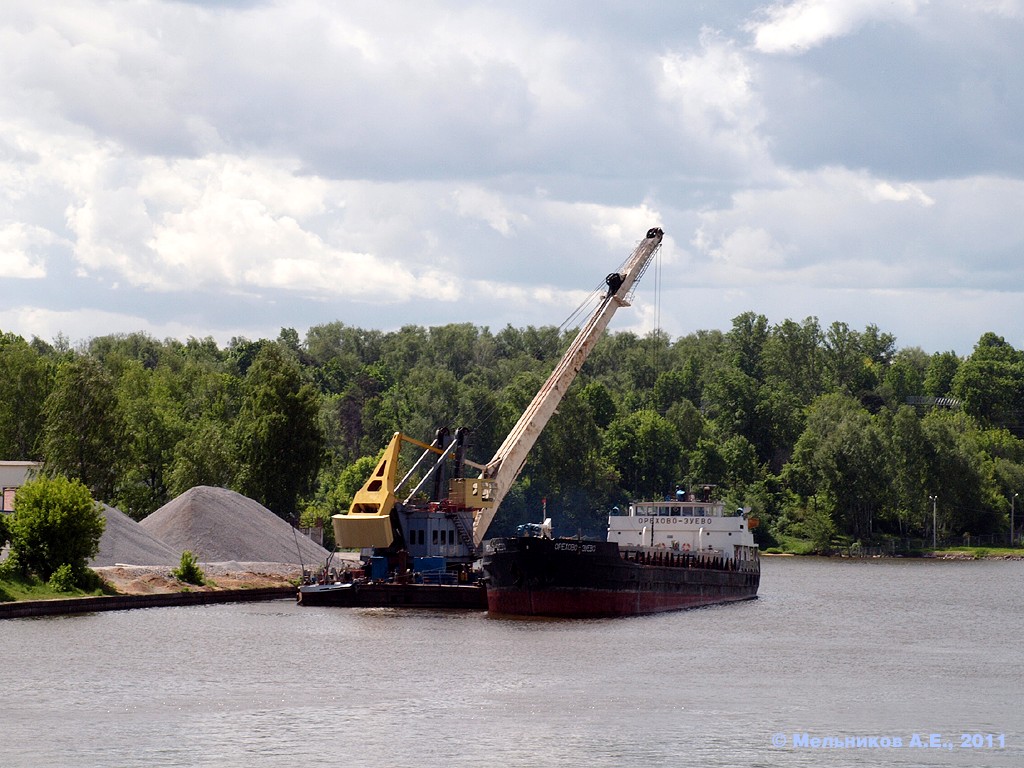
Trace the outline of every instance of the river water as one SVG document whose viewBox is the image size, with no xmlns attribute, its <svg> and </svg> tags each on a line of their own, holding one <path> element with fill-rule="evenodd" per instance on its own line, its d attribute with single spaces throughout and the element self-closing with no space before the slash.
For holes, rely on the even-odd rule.
<svg viewBox="0 0 1024 768">
<path fill-rule="evenodd" d="M 415 612 L 410 610 L 302 608 L 289 601 L 128 611 L 68 617 L 0 621 L 0 766 L 240 766 L 530 766 L 942 766 L 1024 766 L 1024 562 L 849 561 L 770 557 L 764 563 L 760 596 L 757 601 L 662 615 L 610 620 L 498 620 L 479 612 Z"/>
</svg>

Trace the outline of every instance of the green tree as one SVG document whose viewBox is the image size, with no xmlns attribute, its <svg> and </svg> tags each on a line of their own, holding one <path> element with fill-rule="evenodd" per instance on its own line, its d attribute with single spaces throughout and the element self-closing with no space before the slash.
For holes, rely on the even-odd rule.
<svg viewBox="0 0 1024 768">
<path fill-rule="evenodd" d="M 505 435 L 498 433 L 497 398 L 494 385 L 488 383 L 486 371 L 473 371 L 460 382 L 458 419 L 460 424 L 471 428 L 470 441 L 473 456 L 484 461 L 492 455 Z"/>
<path fill-rule="evenodd" d="M 935 353 L 930 358 L 925 377 L 924 384 L 925 394 L 934 397 L 945 397 L 950 395 L 954 378 L 961 361 L 954 351 Z"/>
<path fill-rule="evenodd" d="M 88 562 L 96 555 L 105 524 L 102 508 L 95 503 L 86 486 L 79 481 L 58 475 L 50 477 L 40 477 L 29 481 L 18 490 L 16 509 L 9 519 L 11 555 L 24 575 L 33 574 L 46 581 L 61 566 L 69 566 L 78 581 L 85 576 Z"/>
<path fill-rule="evenodd" d="M 602 429 L 607 428 L 616 415 L 617 411 L 615 402 L 607 387 L 599 382 L 591 382 L 582 387 L 580 395 L 588 404 L 593 414 L 596 424 Z"/>
<path fill-rule="evenodd" d="M 824 333 L 822 356 L 826 383 L 830 391 L 842 392 L 859 397 L 866 391 L 872 389 L 878 381 L 872 366 L 873 360 L 864 347 L 862 335 L 842 322 L 833 322 Z"/>
<path fill-rule="evenodd" d="M 671 421 L 653 411 L 646 410 L 617 417 L 609 426 L 604 435 L 604 453 L 611 465 L 617 470 L 624 488 L 632 495 L 638 498 L 660 498 L 673 491 L 680 479 L 682 451 L 679 435 Z"/>
<path fill-rule="evenodd" d="M 756 380 L 735 366 L 729 365 L 718 370 L 705 387 L 704 394 L 707 416 L 714 421 L 724 436 L 730 436 L 735 434 L 752 435 L 757 429 L 756 419 L 759 394 L 759 386 Z"/>
<path fill-rule="evenodd" d="M 454 375 L 446 369 L 421 365 L 409 371 L 403 379 L 397 382 L 364 408 L 364 422 L 367 426 L 367 432 L 376 435 L 380 444 L 384 445 L 394 432 L 400 431 L 418 439 L 431 438 L 438 427 L 459 425 L 462 420 L 458 411 L 460 387 Z"/>
<path fill-rule="evenodd" d="M 885 462 L 884 443 L 869 414 L 856 400 L 846 395 L 836 393 L 822 396 L 811 406 L 804 431 L 797 442 L 786 476 L 804 496 L 823 495 L 827 504 L 834 512 L 836 527 L 858 539 L 871 538 L 875 513 L 881 506 L 890 485 Z"/>
<path fill-rule="evenodd" d="M 242 383 L 237 377 L 219 370 L 220 365 L 205 355 L 201 358 L 189 358 L 175 375 L 165 377 L 160 387 L 167 392 L 166 408 L 159 413 L 168 430 L 176 436 L 165 470 L 165 483 L 168 496 L 174 497 L 197 485 L 230 487 L 237 472 L 237 455 L 233 431 L 240 404 Z"/>
<path fill-rule="evenodd" d="M 43 404 L 52 384 L 50 366 L 32 347 L 19 336 L 0 333 L 0 443 L 0 457 L 27 460 L 40 458 L 44 425 Z"/>
<path fill-rule="evenodd" d="M 322 457 L 323 441 L 318 422 L 319 401 L 312 385 L 303 384 L 297 364 L 285 358 L 278 345 L 267 345 L 259 353 L 249 369 L 244 382 L 242 404 L 235 428 L 239 465 L 235 482 L 238 491 L 260 502 L 285 519 L 297 519 L 299 498 L 312 490 Z"/>
<path fill-rule="evenodd" d="M 928 506 L 927 496 L 935 492 L 934 486 L 929 487 L 933 480 L 931 468 L 934 452 L 917 414 L 912 407 L 904 405 L 897 410 L 892 419 L 888 435 L 887 459 L 892 472 L 893 482 L 891 489 L 891 511 L 900 535 L 923 534 Z"/>
<path fill-rule="evenodd" d="M 429 332 L 430 361 L 436 367 L 446 369 L 457 379 L 461 379 L 471 371 L 477 362 L 476 355 L 479 330 L 469 323 L 432 327 Z"/>
<path fill-rule="evenodd" d="M 204 485 L 229 488 L 236 473 L 236 456 L 229 429 L 216 420 L 203 419 L 192 425 L 186 436 L 175 445 L 171 461 L 166 474 L 167 493 L 169 497 L 175 497 L 195 486 Z"/>
<path fill-rule="evenodd" d="M 660 374 L 654 384 L 653 399 L 655 408 L 664 413 L 675 404 L 683 400 L 694 402 L 694 398 L 700 398 L 700 388 L 696 381 L 695 367 L 691 358 L 684 367 L 677 368 Z"/>
<path fill-rule="evenodd" d="M 959 365 L 951 383 L 951 390 L 954 396 L 961 400 L 965 411 L 983 423 L 997 426 L 1017 424 L 1020 412 L 1024 409 L 1024 357 L 1000 337 L 987 332 L 979 341 L 970 357 Z"/>
<path fill-rule="evenodd" d="M 118 367 L 130 360 L 137 361 L 149 370 L 155 368 L 167 351 L 163 344 L 144 333 L 137 332 L 128 334 L 113 334 L 91 339 L 88 345 L 88 355 L 99 362 L 106 370 L 117 372 Z"/>
<path fill-rule="evenodd" d="M 922 418 L 922 427 L 930 445 L 929 492 L 937 497 L 938 537 L 966 532 L 980 533 L 990 526 L 986 522 L 983 455 L 978 449 L 978 426 L 968 414 L 935 409 Z M 927 527 L 931 528 L 931 515 L 926 518 Z"/>
<path fill-rule="evenodd" d="M 167 476 L 173 458 L 175 447 L 180 442 L 184 428 L 176 413 L 169 389 L 169 372 L 164 366 L 150 371 L 137 361 L 129 361 L 122 374 L 117 389 L 119 409 L 125 424 L 126 436 L 125 467 L 118 479 L 116 507 L 138 521 L 168 501 Z"/>
<path fill-rule="evenodd" d="M 773 328 L 763 347 L 763 364 L 767 380 L 774 389 L 783 389 L 792 393 L 802 405 L 806 405 L 823 392 L 823 367 L 822 332 L 816 318 L 810 316 L 800 324 L 788 319 Z"/>
<path fill-rule="evenodd" d="M 703 434 L 705 426 L 703 417 L 695 406 L 688 399 L 682 399 L 672 404 L 665 414 L 666 419 L 676 428 L 680 444 L 684 451 L 690 451 L 694 449 Z"/>
<path fill-rule="evenodd" d="M 112 500 L 121 463 L 124 440 L 124 426 L 119 413 L 114 383 L 93 358 L 81 357 L 59 365 L 54 388 L 44 403 L 46 423 L 43 451 L 48 472 L 62 474 L 81 480 L 98 499 Z"/>
<path fill-rule="evenodd" d="M 723 485 L 729 488 L 742 488 L 754 482 L 761 473 L 761 468 L 755 448 L 746 438 L 740 435 L 736 435 L 731 437 L 722 444 L 720 451 L 726 470 L 724 475 L 721 479 Z"/>
<path fill-rule="evenodd" d="M 762 377 L 762 359 L 764 347 L 769 335 L 767 317 L 750 312 L 746 312 L 733 319 L 733 327 L 726 335 L 733 363 L 738 369 L 748 376 L 758 379 Z"/>
<path fill-rule="evenodd" d="M 550 510 L 573 527 L 592 528 L 594 522 L 588 515 L 615 490 L 610 478 L 613 473 L 601 452 L 602 436 L 587 398 L 582 395 L 582 388 L 571 387 L 561 402 L 556 413 L 540 436 L 528 459 L 524 471 L 528 476 L 533 497 L 527 497 L 528 502 L 538 502 L 542 496 L 550 499 Z"/>
<path fill-rule="evenodd" d="M 895 410 L 907 402 L 907 397 L 924 395 L 925 389 L 925 374 L 928 368 L 929 358 L 920 348 L 901 349 L 886 370 L 883 376 L 880 392 L 890 408 Z"/>
</svg>

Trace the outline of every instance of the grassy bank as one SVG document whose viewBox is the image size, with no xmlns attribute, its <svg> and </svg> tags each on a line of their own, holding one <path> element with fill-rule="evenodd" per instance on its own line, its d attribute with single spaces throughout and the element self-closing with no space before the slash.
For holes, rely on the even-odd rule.
<svg viewBox="0 0 1024 768">
<path fill-rule="evenodd" d="M 100 596 L 113 593 L 98 589 L 90 591 L 84 591 L 80 589 L 64 592 L 59 591 L 53 588 L 46 582 L 34 577 L 26 579 L 8 576 L 0 576 L 0 601 L 44 600 L 86 596 Z"/>
<path fill-rule="evenodd" d="M 953 559 L 1020 558 L 1024 559 L 1024 547 L 988 547 L 952 546 L 933 550 L 929 548 L 910 552 L 897 551 L 894 555 L 904 557 L 929 557 Z M 765 554 L 780 554 L 807 555 L 824 554 L 816 551 L 811 541 L 794 537 L 778 536 L 777 545 L 764 550 Z M 836 546 L 829 554 L 833 556 L 859 556 L 856 550 L 846 546 Z M 873 547 L 866 547 L 864 556 L 873 556 L 878 554 Z M 885 556 L 884 551 L 880 556 Z"/>
<path fill-rule="evenodd" d="M 935 550 L 927 554 L 937 557 L 960 557 L 966 559 L 1005 558 L 1024 558 L 1024 549 L 1017 547 L 978 547 L 959 546 Z"/>
<path fill-rule="evenodd" d="M 814 554 L 814 547 L 811 541 L 790 536 L 780 535 L 777 538 L 778 546 L 770 547 L 764 550 L 766 554 L 780 554 L 809 555 Z"/>
</svg>

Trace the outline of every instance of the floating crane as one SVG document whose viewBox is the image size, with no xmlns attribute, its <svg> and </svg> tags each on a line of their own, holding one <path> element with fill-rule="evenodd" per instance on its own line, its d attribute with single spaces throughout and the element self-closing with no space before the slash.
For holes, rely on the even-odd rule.
<svg viewBox="0 0 1024 768">
<path fill-rule="evenodd" d="M 396 431 L 369 479 L 355 495 L 348 513 L 331 517 L 338 547 L 372 549 L 374 555 L 368 561 L 373 578 L 385 578 L 396 572 L 434 568 L 462 573 L 479 556 L 481 545 L 498 508 L 521 471 L 531 449 L 619 307 L 630 305 L 633 288 L 661 246 L 663 230 L 651 227 L 619 270 L 606 276 L 607 289 L 597 307 L 537 394 L 491 459 L 484 465 L 467 460 L 468 429 L 439 430 L 430 445 Z M 410 444 L 423 450 L 411 468 L 398 480 L 401 446 Z"/>
</svg>

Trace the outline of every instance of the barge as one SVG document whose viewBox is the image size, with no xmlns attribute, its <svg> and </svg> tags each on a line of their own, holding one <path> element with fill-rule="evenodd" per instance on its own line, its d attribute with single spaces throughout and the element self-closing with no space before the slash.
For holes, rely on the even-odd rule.
<svg viewBox="0 0 1024 768">
<path fill-rule="evenodd" d="M 727 515 L 723 503 L 685 495 L 671 501 L 633 503 L 623 515 L 615 508 L 609 517 L 607 541 L 550 537 L 550 520 L 544 526 L 534 526 L 518 537 L 491 539 L 486 545 L 483 561 L 489 613 L 504 615 L 588 618 L 639 615 L 753 599 L 757 594 L 760 578 L 759 550 L 750 531 L 758 524 L 744 508 Z"/>
</svg>

